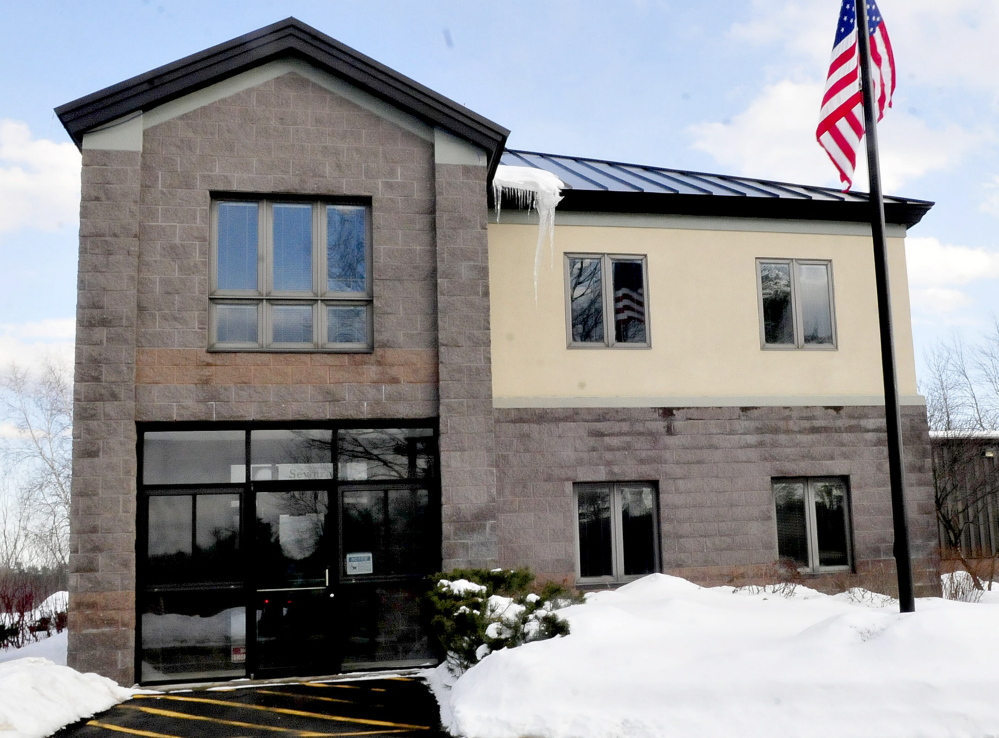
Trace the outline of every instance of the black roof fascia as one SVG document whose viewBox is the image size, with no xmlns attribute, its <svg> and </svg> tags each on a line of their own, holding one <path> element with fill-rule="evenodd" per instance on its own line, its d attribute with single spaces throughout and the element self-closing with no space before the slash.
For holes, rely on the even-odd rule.
<svg viewBox="0 0 999 738">
<path fill-rule="evenodd" d="M 766 197 L 711 195 L 689 195 L 666 193 L 595 191 L 564 189 L 561 193 L 563 197 L 556 210 L 563 212 L 599 212 L 629 214 L 663 214 L 775 219 L 814 220 L 869 223 L 871 210 L 869 203 L 865 201 L 850 202 Z M 918 223 L 932 206 L 932 202 L 907 200 L 885 203 L 885 218 L 887 223 L 904 225 L 910 228 Z"/>
<path fill-rule="evenodd" d="M 135 112 L 147 110 L 273 60 L 288 56 L 302 59 L 411 114 L 433 126 L 437 126 L 486 150 L 489 156 L 491 177 L 510 131 L 343 44 L 294 18 L 288 18 L 60 106 L 54 110 L 76 145 L 81 148 L 84 133 Z"/>
</svg>

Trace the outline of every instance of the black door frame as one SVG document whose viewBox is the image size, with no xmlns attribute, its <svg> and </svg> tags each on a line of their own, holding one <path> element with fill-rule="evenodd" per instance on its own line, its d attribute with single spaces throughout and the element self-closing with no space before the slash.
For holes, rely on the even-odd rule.
<svg viewBox="0 0 999 738">
<path fill-rule="evenodd" d="M 254 677 L 258 674 L 256 646 L 256 583 L 251 571 L 254 549 L 253 532 L 256 520 L 256 491 L 282 491 L 286 489 L 327 489 L 330 516 L 335 519 L 337 535 L 328 544 L 332 550 L 328 551 L 329 579 L 325 594 L 339 594 L 344 584 L 340 574 L 342 535 L 341 504 L 343 490 L 350 488 L 423 488 L 429 492 L 430 528 L 427 533 L 430 540 L 438 542 L 434 556 L 429 561 L 427 575 L 440 569 L 442 530 L 439 437 L 439 418 L 418 419 L 368 419 L 346 421 L 166 422 L 137 422 L 137 480 L 135 567 L 135 632 L 134 667 L 137 682 L 148 684 L 207 681 Z M 240 591 L 246 616 L 245 643 L 245 670 L 242 675 L 191 679 L 142 680 L 142 615 L 146 596 L 161 592 L 199 591 Z M 147 583 L 148 519 L 149 499 L 154 496 L 194 494 L 198 492 L 238 494 L 240 502 L 240 557 L 239 581 L 180 585 L 156 585 Z M 186 484 L 143 484 L 143 443 L 146 432 L 175 432 L 200 431 L 243 431 L 245 477 L 242 483 Z M 417 479 L 379 480 L 338 480 L 338 431 L 356 429 L 430 429 L 433 442 L 432 470 L 429 476 Z M 304 429 L 331 430 L 333 438 L 331 460 L 334 478 L 300 481 L 255 481 L 251 479 L 251 430 L 300 430 Z M 422 576 L 374 577 L 366 582 L 417 581 Z M 336 662 L 327 673 L 339 672 L 342 654 L 338 649 L 335 655 Z M 266 676 L 278 676 L 275 672 L 267 671 Z"/>
</svg>

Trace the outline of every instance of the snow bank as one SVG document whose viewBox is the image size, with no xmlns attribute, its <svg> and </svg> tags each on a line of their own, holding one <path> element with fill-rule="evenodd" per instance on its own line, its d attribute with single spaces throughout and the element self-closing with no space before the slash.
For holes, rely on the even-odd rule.
<svg viewBox="0 0 999 738">
<path fill-rule="evenodd" d="M 109 679 L 93 674 L 84 674 L 42 658 L 19 658 L 0 664 L 0 738 L 40 738 L 51 734 L 63 726 L 106 709 L 129 698 L 134 692 L 122 688 Z"/>
<path fill-rule="evenodd" d="M 495 652 L 464 674 L 448 692 L 441 673 L 430 679 L 442 703 L 442 716 L 453 734 L 476 738 L 647 738 L 715 736 L 811 736 L 837 738 L 844 736 L 982 736 L 999 732 L 999 606 L 919 599 L 915 613 L 900 616 L 894 601 L 859 589 L 832 597 L 802 587 L 791 591 L 723 587 L 706 589 L 673 577 L 654 574 L 614 591 L 589 595 L 586 604 L 559 611 L 573 628 L 569 636 Z"/>
</svg>

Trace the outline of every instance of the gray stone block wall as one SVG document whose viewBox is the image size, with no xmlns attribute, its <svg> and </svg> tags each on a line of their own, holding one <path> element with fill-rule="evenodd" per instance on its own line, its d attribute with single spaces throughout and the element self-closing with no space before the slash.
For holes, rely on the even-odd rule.
<svg viewBox="0 0 999 738">
<path fill-rule="evenodd" d="M 83 672 L 97 671 L 125 684 L 132 683 L 135 616 L 134 542 L 136 505 L 135 347 L 137 265 L 139 252 L 140 155 L 132 152 L 84 150 L 83 160 L 75 372 L 70 556 L 69 665 Z"/>
<path fill-rule="evenodd" d="M 438 333 L 439 337 L 440 446 L 442 495 L 443 565 L 445 569 L 468 566 L 491 567 L 498 565 L 495 438 L 492 399 L 488 277 L 486 167 L 438 164 L 436 168 L 437 208 Z"/>
<path fill-rule="evenodd" d="M 434 149 L 430 142 L 296 74 L 288 74 L 194 110 L 145 131 L 142 158 L 137 377 L 137 419 L 141 421 L 435 417 L 438 411 Z M 301 195 L 305 197 L 371 197 L 373 246 L 374 350 L 371 354 L 269 353 L 208 353 L 210 203 L 212 192 Z"/>
<path fill-rule="evenodd" d="M 854 557 L 858 570 L 892 558 L 892 528 L 883 407 L 734 407 L 726 408 L 548 409 L 496 410 L 499 542 L 501 566 L 528 565 L 550 579 L 574 578 L 576 568 L 574 482 L 605 481 L 654 481 L 659 489 L 663 570 L 711 584 L 762 570 L 777 559 L 775 514 L 770 479 L 781 476 L 845 476 L 850 482 Z M 935 525 L 925 413 L 922 408 L 907 408 L 904 415 L 908 486 L 908 505 L 917 592 L 928 594 L 939 591 Z"/>
</svg>

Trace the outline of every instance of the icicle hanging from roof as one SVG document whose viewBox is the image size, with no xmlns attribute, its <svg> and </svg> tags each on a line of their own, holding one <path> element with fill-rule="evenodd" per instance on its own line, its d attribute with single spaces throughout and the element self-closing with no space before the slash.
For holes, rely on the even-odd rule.
<svg viewBox="0 0 999 738">
<path fill-rule="evenodd" d="M 530 167 L 498 165 L 493 180 L 493 192 L 498 222 L 500 216 L 502 196 L 506 194 L 512 197 L 519 209 L 535 209 L 539 216 L 539 227 L 534 266 L 534 294 L 537 302 L 540 265 L 544 242 L 547 240 L 552 267 L 554 262 L 554 226 L 555 208 L 562 198 L 560 191 L 566 186 L 557 176 L 545 170 Z"/>
</svg>

